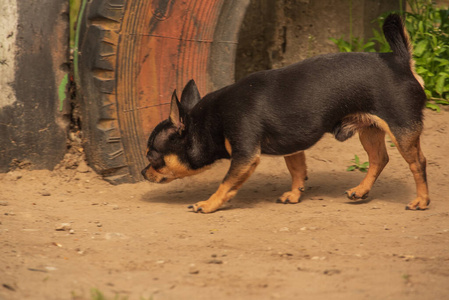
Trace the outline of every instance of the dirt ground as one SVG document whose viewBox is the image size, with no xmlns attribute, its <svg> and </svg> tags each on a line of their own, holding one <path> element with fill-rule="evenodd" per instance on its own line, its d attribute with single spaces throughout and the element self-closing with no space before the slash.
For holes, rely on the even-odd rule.
<svg viewBox="0 0 449 300">
<path fill-rule="evenodd" d="M 415 190 L 413 179 L 407 165 L 394 147 L 389 147 L 390 162 L 375 185 L 368 199 L 360 202 L 349 202 L 343 194 L 345 190 L 358 184 L 364 174 L 357 171 L 347 173 L 346 168 L 357 153 L 364 162 L 366 157 L 357 137 L 341 144 L 328 136 L 307 152 L 309 179 L 301 204 L 285 205 L 275 203 L 276 198 L 289 189 L 290 178 L 282 158 L 264 157 L 258 169 L 228 206 L 212 214 L 197 214 L 189 211 L 188 205 L 207 198 L 215 190 L 225 173 L 229 162 L 220 162 L 213 169 L 195 177 L 160 185 L 143 182 L 113 186 L 103 181 L 82 163 L 62 166 L 54 171 L 38 171 L 16 170 L 0 176 L 0 300 L 21 299 L 101 299 L 100 292 L 108 299 L 399 299 L 449 299 L 449 188 L 448 184 L 449 112 L 436 113 L 426 110 L 426 128 L 422 138 L 423 149 L 428 161 L 428 174 L 432 203 L 428 211 L 405 211 L 405 204 L 414 198 Z"/>
</svg>

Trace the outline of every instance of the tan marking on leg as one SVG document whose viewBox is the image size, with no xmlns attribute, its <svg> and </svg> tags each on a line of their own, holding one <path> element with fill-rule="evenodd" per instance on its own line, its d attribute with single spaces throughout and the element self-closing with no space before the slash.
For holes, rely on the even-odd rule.
<svg viewBox="0 0 449 300">
<path fill-rule="evenodd" d="M 422 131 L 422 124 L 417 124 L 412 128 L 406 129 L 402 132 L 400 137 L 395 136 L 386 122 L 382 119 L 376 116 L 372 115 L 372 117 L 378 127 L 385 131 L 390 137 L 400 153 L 407 162 L 414 177 L 417 193 L 417 197 L 405 207 L 408 209 L 414 210 L 418 209 L 423 210 L 427 208 L 430 201 L 428 193 L 428 188 L 426 170 L 426 160 L 422 152 L 420 145 L 420 135 Z"/>
<path fill-rule="evenodd" d="M 367 174 L 360 184 L 356 187 L 348 190 L 346 193 L 349 199 L 365 199 L 377 178 L 387 164 L 389 159 L 385 145 L 385 132 L 378 128 L 374 127 L 366 127 L 359 130 L 359 138 L 369 158 L 369 168 Z"/>
<path fill-rule="evenodd" d="M 395 145 L 397 145 L 397 141 L 388 124 L 384 120 L 379 117 L 374 115 L 370 115 L 376 126 L 380 128 L 389 135 L 390 138 Z"/>
<path fill-rule="evenodd" d="M 421 150 L 419 137 L 422 131 L 422 124 L 418 123 L 412 128 L 404 129 L 398 137 L 394 135 L 386 121 L 377 116 L 369 114 L 358 114 L 361 116 L 355 115 L 347 116 L 351 122 L 345 123 L 349 126 L 353 126 L 360 130 L 364 128 L 366 124 L 370 123 L 381 129 L 390 136 L 391 139 L 403 157 L 408 163 L 414 177 L 417 193 L 417 197 L 405 207 L 408 209 L 417 210 L 415 209 L 423 210 L 427 208 L 430 201 L 428 193 L 428 188 L 426 170 L 426 160 Z M 372 171 L 372 174 L 365 177 L 363 184 L 356 192 L 357 195 L 362 194 L 363 189 L 367 190 L 380 168 L 376 167 L 377 171 Z M 357 120 L 358 118 L 363 126 L 357 125 Z M 348 191 L 351 195 L 352 191 Z"/>
<path fill-rule="evenodd" d="M 248 162 L 242 165 L 237 166 L 233 166 L 231 161 L 231 167 L 223 182 L 216 191 L 208 200 L 199 202 L 189 207 L 196 212 L 208 213 L 216 211 L 220 207 L 236 195 L 238 190 L 243 184 L 251 175 L 254 171 L 257 166 L 260 162 L 260 153 L 258 153 Z"/>
<path fill-rule="evenodd" d="M 298 203 L 301 195 L 301 192 L 304 191 L 304 186 L 307 175 L 307 168 L 305 160 L 305 153 L 302 151 L 292 155 L 284 156 L 285 161 L 289 171 L 292 177 L 292 184 L 291 191 L 285 192 L 278 200 L 278 202 L 283 203 Z"/>
<path fill-rule="evenodd" d="M 232 155 L 232 148 L 230 143 L 228 139 L 226 137 L 225 139 L 225 147 L 227 151 L 229 154 L 230 155 Z"/>
<path fill-rule="evenodd" d="M 420 132 L 413 132 L 400 139 L 400 140 L 397 146 L 401 154 L 407 162 L 414 177 L 417 193 L 417 197 L 406 206 L 407 209 L 416 210 L 423 210 L 427 209 L 430 202 L 429 194 L 428 189 L 426 169 L 426 159 L 423 154 L 421 149 L 419 136 Z"/>
</svg>

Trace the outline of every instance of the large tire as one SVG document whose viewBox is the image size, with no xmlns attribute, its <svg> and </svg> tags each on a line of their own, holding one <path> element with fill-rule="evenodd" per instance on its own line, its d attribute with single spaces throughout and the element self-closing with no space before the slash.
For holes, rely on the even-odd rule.
<svg viewBox="0 0 449 300">
<path fill-rule="evenodd" d="M 168 116 L 170 96 L 174 89 L 181 89 L 188 80 L 194 78 L 202 94 L 231 83 L 234 78 L 234 65 L 238 34 L 249 0 L 193 0 L 189 1 L 167 0 L 94 0 L 88 3 L 83 1 L 82 17 L 78 33 L 80 37 L 79 52 L 75 60 L 75 78 L 77 82 L 81 109 L 85 151 L 89 164 L 107 180 L 113 183 L 133 182 L 141 180 L 140 170 L 146 165 L 144 154 L 148 136 L 156 124 Z"/>
</svg>

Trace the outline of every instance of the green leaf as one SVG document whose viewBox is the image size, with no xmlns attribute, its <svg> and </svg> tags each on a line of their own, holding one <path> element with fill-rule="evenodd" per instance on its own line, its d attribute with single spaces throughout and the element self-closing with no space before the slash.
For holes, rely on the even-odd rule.
<svg viewBox="0 0 449 300">
<path fill-rule="evenodd" d="M 435 91 L 440 95 L 442 95 L 444 91 L 445 81 L 447 77 L 445 76 L 439 76 L 437 80 L 436 79 Z"/>
<path fill-rule="evenodd" d="M 426 49 L 428 45 L 428 41 L 426 40 L 422 40 L 415 46 L 414 51 L 414 55 L 418 56 L 418 57 L 422 56 L 422 55 Z"/>
<path fill-rule="evenodd" d="M 357 166 L 358 164 L 359 166 L 360 162 L 359 157 L 356 155 L 355 154 L 354 160 Z"/>
<path fill-rule="evenodd" d="M 430 109 L 435 111 L 440 112 L 440 107 L 436 104 L 431 103 L 427 102 L 426 105 L 426 107 Z"/>
<path fill-rule="evenodd" d="M 347 171 L 353 171 L 357 168 L 356 167 L 355 165 L 353 165 L 349 166 L 346 170 Z"/>
</svg>

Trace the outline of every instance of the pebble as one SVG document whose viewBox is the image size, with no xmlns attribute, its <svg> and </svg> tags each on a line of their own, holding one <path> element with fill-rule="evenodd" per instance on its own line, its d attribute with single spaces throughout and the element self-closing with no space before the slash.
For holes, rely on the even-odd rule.
<svg viewBox="0 0 449 300">
<path fill-rule="evenodd" d="M 199 272 L 199 270 L 195 264 L 190 264 L 189 267 L 189 274 L 198 274 Z"/>
<path fill-rule="evenodd" d="M 325 257 L 314 256 L 310 258 L 312 259 L 310 260 L 324 260 L 327 258 Z"/>
<path fill-rule="evenodd" d="M 278 230 L 281 232 L 288 232 L 289 230 L 289 228 L 287 227 L 283 227 Z"/>
<path fill-rule="evenodd" d="M 71 224 L 69 223 L 62 223 L 58 225 L 56 225 L 55 230 L 58 231 L 70 231 L 71 229 Z"/>
<path fill-rule="evenodd" d="M 12 181 L 16 181 L 22 178 L 22 176 L 23 176 L 21 172 L 17 171 L 11 171 L 6 174 L 6 176 L 7 178 Z"/>
<path fill-rule="evenodd" d="M 110 240 L 123 239 L 127 239 L 127 238 L 124 234 L 117 232 L 109 232 L 107 233 L 106 233 L 104 237 L 105 237 L 106 240 Z"/>
<path fill-rule="evenodd" d="M 207 262 L 209 264 L 223 264 L 223 261 L 218 259 L 212 259 Z"/>
<path fill-rule="evenodd" d="M 405 261 L 409 261 L 414 259 L 417 258 L 413 255 L 400 255 L 399 258 L 401 258 L 405 260 Z"/>
<path fill-rule="evenodd" d="M 0 206 L 7 206 L 10 204 L 6 201 L 0 201 Z"/>
<path fill-rule="evenodd" d="M 331 275 L 340 274 L 341 272 L 341 270 L 335 269 L 328 269 L 324 271 L 323 274 L 327 275 Z"/>
<path fill-rule="evenodd" d="M 46 191 L 44 191 L 40 193 L 42 194 L 40 195 L 45 196 L 51 196 L 51 193 Z"/>
</svg>

